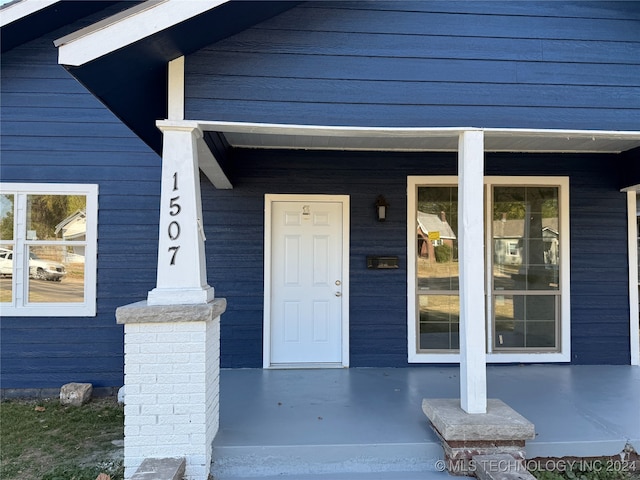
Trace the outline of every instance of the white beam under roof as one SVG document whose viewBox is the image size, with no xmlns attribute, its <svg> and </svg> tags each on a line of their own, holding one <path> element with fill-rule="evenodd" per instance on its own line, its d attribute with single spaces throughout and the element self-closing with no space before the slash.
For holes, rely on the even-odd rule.
<svg viewBox="0 0 640 480">
<path fill-rule="evenodd" d="M 74 66 L 80 66 L 187 20 L 228 2 L 230 0 L 201 0 L 195 1 L 173 0 L 149 0 L 141 4 L 57 40 L 55 44 L 59 49 L 59 64 Z"/>
<path fill-rule="evenodd" d="M 12 23 L 35 13 L 61 1 L 62 0 L 22 0 L 4 4 L 0 10 L 0 27 L 4 27 Z"/>
<path fill-rule="evenodd" d="M 483 130 L 485 137 L 485 152 L 567 153 L 620 153 L 640 146 L 640 131 L 618 131 L 506 129 L 464 127 L 446 128 L 408 128 L 317 126 L 209 121 L 185 121 L 195 125 L 204 131 L 222 132 L 230 146 L 244 148 L 374 151 L 402 151 L 406 152 L 437 151 L 454 152 L 458 150 L 458 137 L 464 131 Z"/>
</svg>

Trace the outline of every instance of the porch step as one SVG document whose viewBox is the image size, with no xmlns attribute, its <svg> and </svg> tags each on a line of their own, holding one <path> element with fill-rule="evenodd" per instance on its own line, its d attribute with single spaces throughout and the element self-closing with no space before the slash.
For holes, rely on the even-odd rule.
<svg viewBox="0 0 640 480">
<path fill-rule="evenodd" d="M 437 472 L 433 471 L 423 472 L 411 472 L 402 471 L 398 472 L 382 472 L 360 473 L 341 473 L 337 474 L 333 473 L 325 474 L 309 474 L 297 475 L 290 477 L 280 475 L 264 477 L 230 477 L 224 480 L 281 480 L 289 478 L 294 478 L 297 480 L 456 480 L 465 479 L 469 477 L 455 477 L 451 476 L 446 472 Z M 213 480 L 219 480 L 217 476 Z"/>
<path fill-rule="evenodd" d="M 508 454 L 491 454 L 487 455 L 476 455 L 472 457 L 476 467 L 475 474 L 478 480 L 536 480 L 534 476 L 528 471 L 523 461 L 515 458 Z"/>
<path fill-rule="evenodd" d="M 326 479 L 371 480 L 383 479 L 442 478 L 447 477 L 446 473 L 439 472 L 437 462 L 443 458 L 442 446 L 431 443 L 344 445 L 223 446 L 214 446 L 211 472 L 215 480 L 228 480 L 284 478 L 288 476 L 295 479 L 322 480 Z M 425 478 L 425 471 L 432 475 Z"/>
</svg>

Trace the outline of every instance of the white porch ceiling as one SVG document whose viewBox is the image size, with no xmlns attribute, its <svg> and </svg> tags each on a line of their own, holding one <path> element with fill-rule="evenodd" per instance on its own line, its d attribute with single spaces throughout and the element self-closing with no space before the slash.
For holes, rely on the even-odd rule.
<svg viewBox="0 0 640 480">
<path fill-rule="evenodd" d="M 197 121 L 197 125 L 203 130 L 221 132 L 232 147 L 271 149 L 345 150 L 358 151 L 401 151 L 410 152 L 433 151 L 457 151 L 459 134 L 463 131 L 474 130 L 483 130 L 485 134 L 485 151 L 493 152 L 620 153 L 640 146 L 640 131 L 596 131 L 556 130 L 494 129 L 462 128 L 395 128 L 373 127 L 341 127 L 263 124 L 224 122 L 203 122 Z"/>
</svg>

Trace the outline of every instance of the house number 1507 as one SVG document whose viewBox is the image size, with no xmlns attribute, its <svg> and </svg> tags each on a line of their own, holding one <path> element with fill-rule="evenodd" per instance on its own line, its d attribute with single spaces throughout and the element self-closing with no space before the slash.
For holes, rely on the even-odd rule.
<svg viewBox="0 0 640 480">
<path fill-rule="evenodd" d="M 169 215 L 177 218 L 169 223 L 167 231 L 168 236 L 171 241 L 175 241 L 179 238 L 181 229 L 180 224 L 177 217 L 181 214 L 181 207 L 178 201 L 181 197 L 177 195 L 170 198 L 169 209 Z M 175 265 L 176 257 L 177 253 L 180 248 L 180 245 L 177 245 L 168 247 L 168 251 L 171 255 L 170 260 L 170 265 Z M 173 177 L 173 192 L 178 192 L 178 172 L 174 172 Z"/>
</svg>

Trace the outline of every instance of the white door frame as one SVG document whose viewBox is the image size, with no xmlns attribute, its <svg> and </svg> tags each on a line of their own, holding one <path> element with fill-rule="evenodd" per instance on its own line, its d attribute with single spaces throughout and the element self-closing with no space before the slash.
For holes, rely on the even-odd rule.
<svg viewBox="0 0 640 480">
<path fill-rule="evenodd" d="M 297 194 L 266 194 L 265 197 L 264 238 L 264 309 L 263 332 L 263 368 L 271 368 L 271 296 L 272 292 L 271 277 L 272 266 L 271 262 L 272 254 L 272 202 L 335 202 L 342 203 L 342 324 L 341 338 L 342 344 L 342 358 L 341 367 L 349 367 L 349 262 L 350 256 L 349 252 L 350 236 L 350 197 L 346 195 L 319 195 Z"/>
</svg>

